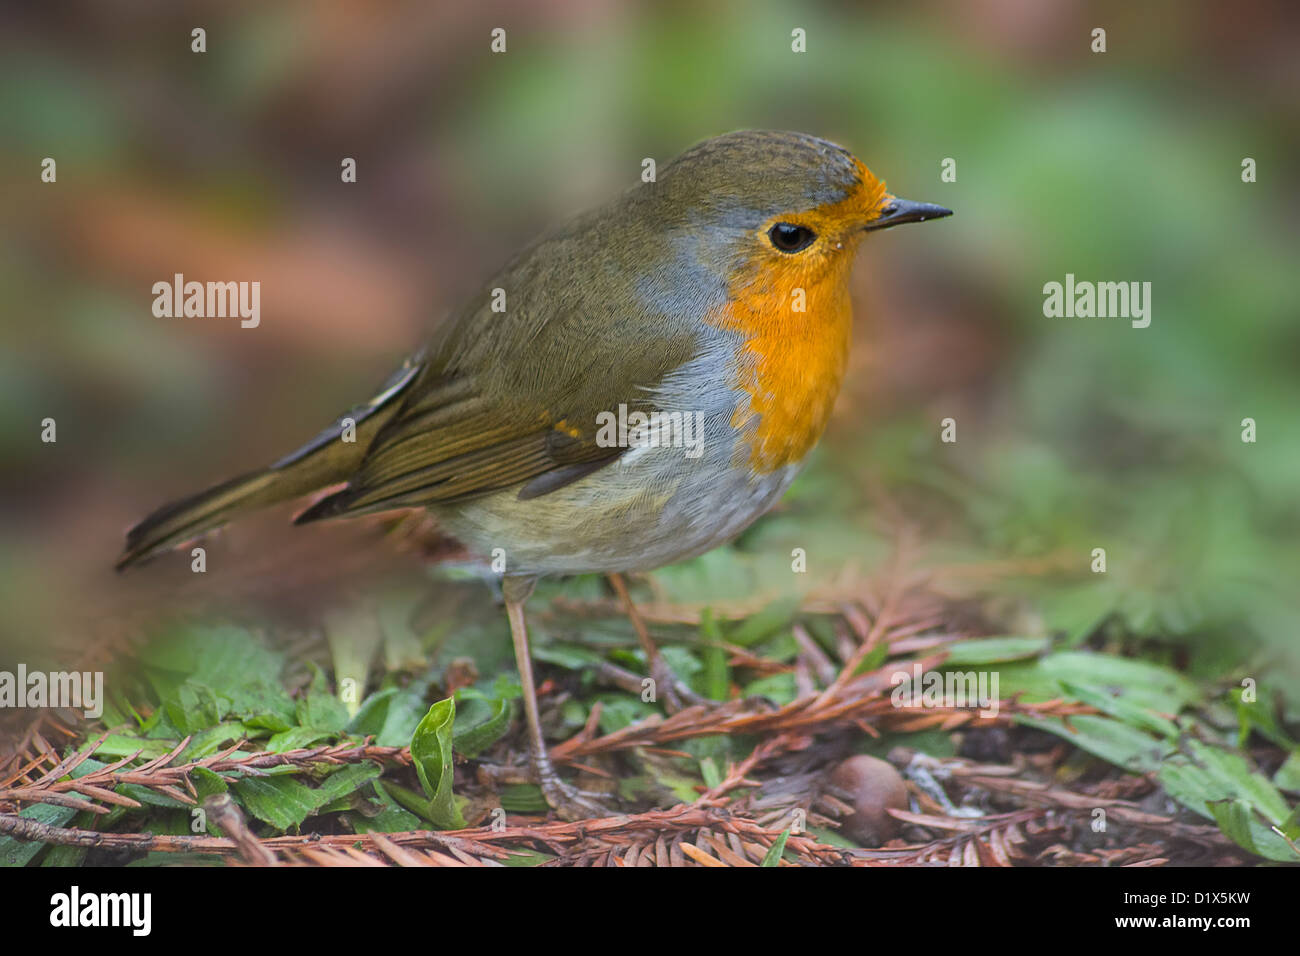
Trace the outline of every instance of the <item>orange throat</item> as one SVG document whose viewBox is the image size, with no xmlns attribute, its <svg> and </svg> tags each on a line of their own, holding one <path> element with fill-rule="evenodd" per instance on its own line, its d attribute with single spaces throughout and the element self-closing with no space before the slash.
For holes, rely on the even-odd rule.
<svg viewBox="0 0 1300 956">
<path fill-rule="evenodd" d="M 852 312 L 847 280 L 853 257 L 851 248 L 814 272 L 793 261 L 788 264 L 769 264 L 764 270 L 764 281 L 754 281 L 738 289 L 714 321 L 722 328 L 739 332 L 746 340 L 739 358 L 738 384 L 750 398 L 738 405 L 730 424 L 744 434 L 748 452 L 748 467 L 762 475 L 802 461 L 824 432 L 842 382 L 851 338 Z"/>
<path fill-rule="evenodd" d="M 744 344 L 738 357 L 737 386 L 749 395 L 734 411 L 731 423 L 744 437 L 736 462 L 761 475 L 801 462 L 820 438 L 828 422 L 843 379 L 851 340 L 852 310 L 848 285 L 850 271 L 865 225 L 878 215 L 888 194 L 884 184 L 858 162 L 858 186 L 844 198 L 809 209 L 771 217 L 756 230 L 749 258 L 732 277 L 727 304 L 710 318 L 718 327 L 740 334 Z M 765 243 L 772 224 L 785 221 L 806 226 L 819 238 L 813 246 L 795 254 L 785 254 Z"/>
</svg>

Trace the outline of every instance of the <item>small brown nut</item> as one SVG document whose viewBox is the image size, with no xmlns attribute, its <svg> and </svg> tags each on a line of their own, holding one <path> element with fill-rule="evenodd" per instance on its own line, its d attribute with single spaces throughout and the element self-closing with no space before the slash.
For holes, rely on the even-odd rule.
<svg viewBox="0 0 1300 956">
<path fill-rule="evenodd" d="M 879 846 L 896 835 L 899 822 L 885 812 L 887 808 L 906 809 L 908 805 L 906 785 L 897 770 L 889 762 L 867 755 L 858 755 L 845 760 L 837 766 L 830 776 L 830 785 L 849 794 L 855 812 L 842 820 L 842 832 L 863 846 Z"/>
</svg>

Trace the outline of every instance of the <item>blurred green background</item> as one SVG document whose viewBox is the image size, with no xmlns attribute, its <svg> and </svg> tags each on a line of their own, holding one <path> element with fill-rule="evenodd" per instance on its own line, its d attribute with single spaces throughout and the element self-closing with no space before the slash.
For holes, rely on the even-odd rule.
<svg viewBox="0 0 1300 956">
<path fill-rule="evenodd" d="M 357 539 L 335 530 L 273 528 L 287 550 L 230 581 L 218 572 L 195 584 L 182 556 L 119 580 L 109 570 L 127 525 L 163 501 L 275 459 L 364 395 L 485 275 L 540 229 L 637 183 L 644 156 L 662 163 L 704 137 L 747 126 L 800 129 L 847 145 L 900 195 L 953 207 L 951 221 L 887 233 L 865 245 L 854 276 L 857 336 L 848 379 L 827 439 L 782 508 L 729 549 L 655 576 L 660 593 L 676 601 L 712 601 L 791 588 L 790 548 L 809 551 L 805 591 L 880 567 L 905 527 L 917 560 L 949 594 L 990 599 L 1010 630 L 1137 634 L 1193 650 L 1202 669 L 1225 671 L 1249 661 L 1296 672 L 1295 582 L 1300 574 L 1300 330 L 1295 303 L 1300 12 L 1283 2 L 1100 4 L 993 1 L 903 4 L 442 4 L 346 2 L 319 5 L 84 3 L 6 11 L 0 41 L 0 158 L 4 350 L 0 351 L 0 584 L 5 650 L 141 627 L 172 601 L 320 608 L 359 583 Z M 155 319 L 150 286 L 179 272 L 190 278 L 262 282 L 262 326 L 250 330 L 229 319 Z M 1153 322 L 1139 331 L 1121 319 L 1045 319 L 1042 286 L 1069 273 L 1081 279 L 1152 282 Z M 248 531 L 233 530 L 224 546 L 249 555 Z M 340 183 L 342 158 L 357 159 L 358 183 Z M 1088 571 L 1094 547 L 1108 551 L 1106 575 Z M 943 418 L 957 420 L 957 444 L 938 441 Z M 45 156 L 58 160 L 56 185 L 39 181 Z M 507 30 L 507 53 L 489 52 L 492 28 Z M 39 441 L 43 418 L 57 419 L 57 444 Z M 207 53 L 190 52 L 193 27 L 207 29 Z M 1242 158 L 1257 160 L 1258 183 L 1241 182 Z M 1093 28 L 1107 29 L 1107 53 L 1090 52 Z M 793 28 L 807 30 L 807 53 L 791 52 Z M 1240 440 L 1245 417 L 1257 421 L 1258 442 Z M 940 181 L 943 159 L 956 159 L 957 181 Z"/>
</svg>

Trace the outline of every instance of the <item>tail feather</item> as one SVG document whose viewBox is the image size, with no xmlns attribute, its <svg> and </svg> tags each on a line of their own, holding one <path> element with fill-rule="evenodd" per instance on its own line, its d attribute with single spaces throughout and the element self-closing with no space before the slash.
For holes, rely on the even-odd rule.
<svg viewBox="0 0 1300 956">
<path fill-rule="evenodd" d="M 143 561 L 225 523 L 239 512 L 274 503 L 290 496 L 277 494 L 277 473 L 267 470 L 237 477 L 204 491 L 164 506 L 131 528 L 127 534 L 124 552 L 115 565 L 119 571 Z"/>
<path fill-rule="evenodd" d="M 296 498 L 347 479 L 359 465 L 376 434 L 397 410 L 394 400 L 414 379 L 420 367 L 410 362 L 396 373 L 374 399 L 350 412 L 303 447 L 265 469 L 236 477 L 199 493 L 161 507 L 128 531 L 124 551 L 115 566 L 119 572 L 224 524 L 242 514 Z M 354 431 L 353 440 L 341 441 L 346 421 Z"/>
</svg>

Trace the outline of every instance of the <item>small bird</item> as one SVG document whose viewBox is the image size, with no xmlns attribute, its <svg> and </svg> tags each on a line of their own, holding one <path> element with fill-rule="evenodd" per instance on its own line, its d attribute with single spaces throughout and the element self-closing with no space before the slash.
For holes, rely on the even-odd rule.
<svg viewBox="0 0 1300 956">
<path fill-rule="evenodd" d="M 631 605 L 621 574 L 652 569 L 698 555 L 731 540 L 779 500 L 823 432 L 841 384 L 850 345 L 851 309 L 848 280 L 856 248 L 868 232 L 952 215 L 940 206 L 896 198 L 849 150 L 795 131 L 739 131 L 701 142 L 621 197 L 541 237 L 514 257 L 365 403 L 352 409 L 307 444 L 271 465 L 161 508 L 129 530 L 118 570 L 170 549 L 251 510 L 339 486 L 297 516 L 295 523 L 405 509 L 427 509 L 441 528 L 479 558 L 504 557 L 502 588 L 521 679 L 533 774 L 552 808 L 569 819 L 600 814 L 602 806 L 560 779 L 545 752 L 523 607 L 540 575 L 607 573 L 636 624 L 652 675 L 675 701 L 690 691 L 670 673 Z"/>
</svg>

